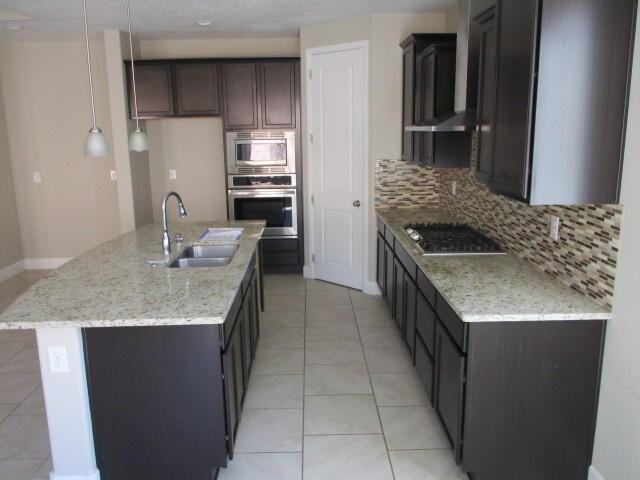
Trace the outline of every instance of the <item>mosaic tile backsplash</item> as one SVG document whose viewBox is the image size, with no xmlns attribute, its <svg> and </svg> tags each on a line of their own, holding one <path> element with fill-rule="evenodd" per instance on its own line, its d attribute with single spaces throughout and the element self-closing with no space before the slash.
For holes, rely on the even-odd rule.
<svg viewBox="0 0 640 480">
<path fill-rule="evenodd" d="M 475 179 L 474 157 L 470 169 L 427 169 L 423 176 L 433 178 L 429 188 L 438 189 L 432 195 L 422 192 L 422 198 L 430 198 L 435 202 L 426 206 L 438 206 L 497 240 L 508 250 L 536 265 L 540 269 L 555 276 L 575 290 L 593 299 L 599 304 L 611 307 L 612 301 L 623 208 L 619 205 L 538 206 L 530 206 L 493 193 Z M 376 168 L 376 206 L 421 206 L 409 201 L 413 187 L 402 191 L 402 181 L 398 178 L 405 174 L 403 169 L 398 176 L 389 175 L 386 170 Z M 561 220 L 559 239 L 555 242 L 547 236 L 549 215 L 558 216 Z M 451 183 L 457 181 L 456 196 L 451 195 Z M 383 190 L 383 194 L 378 195 L 379 185 Z"/>
<path fill-rule="evenodd" d="M 393 208 L 438 207 L 439 203 L 438 170 L 409 164 L 405 161 L 384 159 L 375 161 L 375 204 L 376 208 L 382 207 Z"/>
</svg>

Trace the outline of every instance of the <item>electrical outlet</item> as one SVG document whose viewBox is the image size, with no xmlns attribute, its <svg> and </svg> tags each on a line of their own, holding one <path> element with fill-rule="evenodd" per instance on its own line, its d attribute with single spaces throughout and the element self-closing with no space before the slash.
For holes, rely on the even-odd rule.
<svg viewBox="0 0 640 480">
<path fill-rule="evenodd" d="M 169 172 L 169 180 L 176 180 L 177 176 L 176 169 L 170 169 Z"/>
<path fill-rule="evenodd" d="M 42 179 L 41 174 L 40 172 L 34 172 L 33 175 L 33 179 L 34 183 L 42 183 Z"/>
<path fill-rule="evenodd" d="M 49 365 L 51 373 L 69 373 L 69 368 L 66 347 L 62 346 L 57 347 L 48 347 Z"/>
<path fill-rule="evenodd" d="M 110 174 L 111 181 L 117 181 L 117 172 L 116 170 L 112 170 L 111 169 Z"/>
<path fill-rule="evenodd" d="M 451 184 L 451 194 L 452 196 L 456 196 L 457 192 L 457 183 L 456 181 L 452 181 Z"/>
<path fill-rule="evenodd" d="M 552 240 L 557 241 L 559 238 L 560 218 L 553 215 L 549 217 L 548 228 L 548 235 Z"/>
</svg>

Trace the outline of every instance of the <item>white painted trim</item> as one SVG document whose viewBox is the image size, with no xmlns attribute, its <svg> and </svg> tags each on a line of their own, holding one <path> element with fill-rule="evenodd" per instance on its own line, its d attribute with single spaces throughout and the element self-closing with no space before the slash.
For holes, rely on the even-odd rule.
<svg viewBox="0 0 640 480">
<path fill-rule="evenodd" d="M 305 139 L 307 163 L 306 173 L 307 181 L 307 192 L 304 199 L 304 210 L 305 218 L 309 218 L 307 235 L 309 248 L 308 256 L 310 260 L 314 251 L 314 237 L 313 206 L 311 202 L 313 191 L 312 173 L 313 169 L 312 147 L 308 128 L 312 124 L 311 99 L 311 90 L 309 74 L 312 56 L 318 54 L 363 49 L 364 77 L 363 107 L 364 125 L 363 182 L 363 220 L 362 279 L 363 291 L 368 288 L 369 260 L 368 262 L 369 248 L 368 236 L 369 232 L 369 210 L 370 206 L 369 189 L 370 142 L 369 131 L 369 108 L 370 104 L 369 91 L 370 74 L 369 51 L 369 40 L 360 41 L 310 48 L 305 51 L 305 63 L 307 71 L 302 73 L 305 77 L 306 97 L 306 120 L 307 130 Z M 315 278 L 313 262 L 309 267 L 305 265 L 305 278 Z"/>
<path fill-rule="evenodd" d="M 94 470 L 96 471 L 90 473 L 78 475 L 59 475 L 54 472 L 50 472 L 50 477 L 49 475 L 50 480 L 100 480 L 100 474 L 98 470 Z"/>
<path fill-rule="evenodd" d="M 312 266 L 306 265 L 304 265 L 303 268 L 303 276 L 304 278 L 313 279 L 315 278 L 314 272 Z"/>
<path fill-rule="evenodd" d="M 377 283 L 378 282 L 365 280 L 364 284 L 363 293 L 370 295 L 379 296 L 383 295 Z"/>
<path fill-rule="evenodd" d="M 39 270 L 54 269 L 58 268 L 66 263 L 72 259 L 70 258 L 29 258 L 24 260 L 24 266 L 25 270 Z"/>
<path fill-rule="evenodd" d="M 588 480 L 605 480 L 604 476 L 598 472 L 598 471 L 593 464 L 589 467 L 588 474 Z"/>
<path fill-rule="evenodd" d="M 14 263 L 4 268 L 0 269 L 0 282 L 2 282 L 9 279 L 25 270 L 24 259 Z"/>
</svg>

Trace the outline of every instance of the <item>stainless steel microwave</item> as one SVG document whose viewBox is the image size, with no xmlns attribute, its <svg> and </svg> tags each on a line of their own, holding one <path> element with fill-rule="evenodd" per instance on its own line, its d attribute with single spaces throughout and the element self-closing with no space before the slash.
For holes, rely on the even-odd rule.
<svg viewBox="0 0 640 480">
<path fill-rule="evenodd" d="M 266 131 L 262 132 L 226 132 L 226 146 L 227 174 L 280 173 L 295 173 L 295 158 L 296 154 L 295 131 Z"/>
</svg>

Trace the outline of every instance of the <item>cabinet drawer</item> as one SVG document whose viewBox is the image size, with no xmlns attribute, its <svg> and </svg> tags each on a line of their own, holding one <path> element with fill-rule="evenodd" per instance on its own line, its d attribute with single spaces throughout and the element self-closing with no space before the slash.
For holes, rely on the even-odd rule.
<svg viewBox="0 0 640 480">
<path fill-rule="evenodd" d="M 400 243 L 396 241 L 395 250 L 396 255 L 408 273 L 415 282 L 416 278 L 416 269 L 417 271 L 416 263 L 412 259 L 408 253 Z"/>
<path fill-rule="evenodd" d="M 222 340 L 223 342 L 222 349 L 225 350 L 234 327 L 236 322 L 238 318 L 238 314 L 241 308 L 242 304 L 242 293 L 240 289 L 239 289 L 234 299 L 231 307 L 223 325 L 222 326 L 223 333 Z"/>
<path fill-rule="evenodd" d="M 428 301 L 432 308 L 435 308 L 436 302 L 436 289 L 432 283 L 420 269 L 418 269 L 417 276 L 417 280 L 418 288 Z"/>
<path fill-rule="evenodd" d="M 434 402 L 433 388 L 434 384 L 434 362 L 419 334 L 416 335 L 415 348 L 415 365 L 418 376 L 427 393 L 427 395 L 432 405 Z"/>
<path fill-rule="evenodd" d="M 468 336 L 468 330 L 467 326 L 458 316 L 443 298 L 439 295 L 437 295 L 436 304 L 436 311 L 441 322 L 457 345 L 462 352 L 467 352 Z"/>
<path fill-rule="evenodd" d="M 427 349 L 433 357 L 435 353 L 434 343 L 435 341 L 435 326 L 437 322 L 437 317 L 435 312 L 422 294 L 418 292 L 417 296 L 416 311 L 416 329 L 420 335 Z"/>
<path fill-rule="evenodd" d="M 392 249 L 394 248 L 394 244 L 395 238 L 390 228 L 387 228 L 385 225 L 385 232 L 384 237 L 385 235 L 385 240 L 388 242 Z"/>
</svg>

